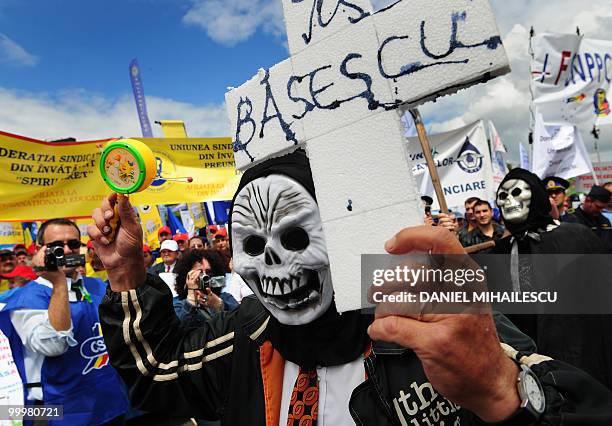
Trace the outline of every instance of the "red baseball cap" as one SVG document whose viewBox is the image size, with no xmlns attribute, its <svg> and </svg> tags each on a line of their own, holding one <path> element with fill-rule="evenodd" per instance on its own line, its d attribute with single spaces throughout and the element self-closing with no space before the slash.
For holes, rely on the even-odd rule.
<svg viewBox="0 0 612 426">
<path fill-rule="evenodd" d="M 167 226 L 162 226 L 158 231 L 158 236 L 163 233 L 172 234 L 171 229 Z"/>
<path fill-rule="evenodd" d="M 7 278 L 23 277 L 30 280 L 35 280 L 37 277 L 36 273 L 34 272 L 32 268 L 24 265 L 17 265 L 11 272 L 1 275 L 5 278 L 9 279 Z"/>
<path fill-rule="evenodd" d="M 173 236 L 173 240 L 176 241 L 188 241 L 189 239 L 189 238 L 188 234 L 176 234 Z"/>
<path fill-rule="evenodd" d="M 227 230 L 226 228 L 219 228 L 217 232 L 214 234 L 214 238 L 227 238 L 228 235 Z"/>
<path fill-rule="evenodd" d="M 149 246 L 145 244 L 143 246 L 143 253 L 146 252 L 151 253 L 151 250 Z"/>
<path fill-rule="evenodd" d="M 20 252 L 20 251 L 27 252 L 27 249 L 25 245 L 23 244 L 16 244 L 13 248 L 13 252 L 15 253 Z"/>
</svg>

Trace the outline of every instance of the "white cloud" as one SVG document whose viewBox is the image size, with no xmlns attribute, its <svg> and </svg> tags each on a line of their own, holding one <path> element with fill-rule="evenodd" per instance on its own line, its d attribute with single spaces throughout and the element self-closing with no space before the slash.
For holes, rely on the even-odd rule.
<svg viewBox="0 0 612 426">
<path fill-rule="evenodd" d="M 436 103 L 430 103 L 422 107 L 423 116 L 434 131 L 448 130 L 481 118 L 493 120 L 510 153 L 510 157 L 518 162 L 518 142 L 527 143 L 530 121 L 529 106 L 530 102 L 529 83 L 530 76 L 528 48 L 530 27 L 533 26 L 536 32 L 558 32 L 573 33 L 579 26 L 582 33 L 589 37 L 612 40 L 612 3 L 608 0 L 556 0 L 552 1 L 530 0 L 490 0 L 512 65 L 512 73 L 483 85 L 471 88 L 453 96 L 442 98 Z M 281 0 L 193 0 L 193 6 L 184 18 L 185 22 L 202 27 L 212 39 L 226 45 L 233 45 L 247 39 L 260 30 L 285 38 L 285 32 L 282 14 Z M 602 140 L 600 145 L 610 150 L 604 156 L 608 158 L 612 157 L 612 125 L 601 131 Z M 371 0 L 376 11 L 399 0 Z M 586 131 L 585 138 L 589 151 L 593 151 L 591 138 Z"/>
<path fill-rule="evenodd" d="M 0 63 L 18 66 L 27 66 L 31 67 L 36 65 L 39 61 L 38 57 L 26 51 L 24 48 L 4 34 L 0 33 Z"/>
<path fill-rule="evenodd" d="M 481 118 L 492 120 L 509 152 L 511 161 L 518 164 L 518 151 L 519 141 L 527 146 L 530 121 L 530 113 L 529 109 L 531 96 L 529 90 L 530 71 L 529 67 L 530 59 L 528 52 L 529 42 L 529 30 L 532 25 L 536 33 L 549 32 L 574 33 L 578 25 L 582 34 L 588 37 L 612 40 L 612 3 L 594 0 L 579 2 L 571 0 L 560 0 L 545 2 L 530 0 L 492 0 L 492 6 L 502 34 L 505 48 L 511 62 L 512 72 L 505 76 L 494 80 L 484 85 L 475 86 L 450 97 L 443 98 L 434 104 L 426 104 L 421 109 L 424 118 L 435 132 L 449 130 L 454 126 L 468 123 Z M 603 160 L 612 159 L 612 126 L 602 128 L 601 134 L 600 147 Z M 591 127 L 581 128 L 583 137 L 593 160 L 597 160 L 593 148 L 593 139 L 590 133 Z"/>
<path fill-rule="evenodd" d="M 78 140 L 92 140 L 123 136 L 128 137 L 141 135 L 135 104 L 131 95 L 126 95 L 117 99 L 107 99 L 99 95 L 81 91 L 67 91 L 51 94 L 36 94 L 0 88 L 0 104 L 4 106 L 0 111 L 0 130 L 34 138 L 46 140 L 74 137 Z M 163 137 L 160 127 L 152 123 L 156 120 L 179 119 L 184 121 L 189 135 L 193 137 L 216 136 L 226 136 L 230 129 L 224 105 L 196 106 L 167 99 L 148 96 L 147 101 L 149 116 L 156 136 Z"/>
<path fill-rule="evenodd" d="M 182 19 L 186 23 L 201 27 L 215 41 L 228 46 L 232 46 L 251 37 L 258 30 L 278 36 L 284 36 L 285 32 L 281 0 L 193 0 L 193 6 Z"/>
<path fill-rule="evenodd" d="M 212 40 L 227 46 L 232 46 L 251 37 L 259 30 L 277 36 L 281 42 L 286 42 L 286 33 L 281 0 L 192 0 L 193 5 L 185 15 L 182 20 L 188 24 L 197 26 L 203 29 Z M 372 0 L 375 11 L 399 0 Z"/>
</svg>

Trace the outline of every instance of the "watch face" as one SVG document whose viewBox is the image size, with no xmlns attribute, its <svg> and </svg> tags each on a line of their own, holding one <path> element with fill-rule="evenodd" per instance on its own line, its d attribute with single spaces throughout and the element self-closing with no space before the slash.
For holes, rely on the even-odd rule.
<svg viewBox="0 0 612 426">
<path fill-rule="evenodd" d="M 543 413 L 545 403 L 544 396 L 540 387 L 538 383 L 534 377 L 530 374 L 526 374 L 524 378 L 524 388 L 527 394 L 529 401 L 535 410 L 539 413 Z"/>
</svg>

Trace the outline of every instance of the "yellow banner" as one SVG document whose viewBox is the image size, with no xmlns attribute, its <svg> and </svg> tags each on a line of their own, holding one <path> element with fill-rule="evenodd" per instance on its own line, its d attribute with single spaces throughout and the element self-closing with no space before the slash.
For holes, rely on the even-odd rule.
<svg viewBox="0 0 612 426">
<path fill-rule="evenodd" d="M 5 223 L 0 223 L 0 245 L 6 245 L 25 244 L 23 229 L 21 223 L 17 222 Z"/>
<path fill-rule="evenodd" d="M 194 226 L 199 229 L 204 228 L 207 226 L 206 216 L 203 210 L 201 203 L 194 203 L 187 205 L 190 211 L 194 222 Z"/>
<path fill-rule="evenodd" d="M 111 192 L 101 178 L 98 162 L 102 151 L 109 140 L 84 142 L 49 143 L 0 132 L 0 221 L 22 221 L 43 220 L 55 217 L 89 217 L 94 209 L 100 206 L 102 199 Z M 133 205 L 147 205 L 189 203 L 231 199 L 239 183 L 239 176 L 234 166 L 231 138 L 183 138 L 173 139 L 151 138 L 134 138 L 145 142 L 152 150 L 156 158 L 157 168 L 157 177 L 146 191 L 129 196 Z M 194 179 L 192 183 L 187 183 L 188 176 Z"/>
<path fill-rule="evenodd" d="M 166 138 L 188 138 L 186 131 L 183 121 L 177 120 L 160 120 L 159 122 L 162 128 L 163 133 Z"/>
<path fill-rule="evenodd" d="M 150 249 L 157 249 L 159 245 L 157 232 L 163 225 L 159 212 L 156 206 L 146 205 L 138 207 L 138 211 L 141 221 L 141 225 L 143 230 L 145 243 L 149 245 Z"/>
</svg>

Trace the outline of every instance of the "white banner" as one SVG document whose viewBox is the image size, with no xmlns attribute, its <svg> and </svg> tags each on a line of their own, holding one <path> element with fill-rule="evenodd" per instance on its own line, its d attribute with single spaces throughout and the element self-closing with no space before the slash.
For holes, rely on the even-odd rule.
<svg viewBox="0 0 612 426">
<path fill-rule="evenodd" d="M 535 105 L 544 118 L 546 124 L 569 124 L 578 125 L 583 123 L 612 124 L 612 116 L 609 99 L 612 88 L 612 41 L 594 40 L 571 34 L 543 34 L 533 37 L 532 43 L 534 56 L 531 65 L 533 92 Z"/>
<path fill-rule="evenodd" d="M 20 376 L 12 354 L 9 340 L 4 333 L 0 330 L 0 405 L 15 405 L 20 406 L 24 404 L 23 382 Z M 0 426 L 15 426 L 23 424 L 21 420 L 4 420 L 0 417 Z M 0 303 L 0 311 L 4 305 Z"/>
<path fill-rule="evenodd" d="M 593 163 L 594 170 L 600 185 L 602 185 L 608 182 L 612 182 L 612 162 L 603 162 L 599 163 Z M 577 176 L 575 184 L 576 192 L 588 193 L 592 187 L 595 183 L 592 172 L 581 176 Z"/>
<path fill-rule="evenodd" d="M 435 135 L 429 135 L 430 144 L 448 206 L 451 210 L 462 209 L 466 199 L 470 197 L 477 197 L 487 200 L 492 200 L 494 192 L 491 161 L 483 121 L 478 121 L 465 127 L 448 132 Z M 430 178 L 425 160 L 417 137 L 408 138 L 410 158 L 413 162 L 413 173 L 421 189 L 431 190 Z M 423 191 L 423 195 L 430 195 L 434 200 L 433 209 L 439 209 L 439 205 L 434 194 Z"/>
<path fill-rule="evenodd" d="M 545 125 L 541 114 L 536 113 L 536 122 L 534 132 L 532 171 L 541 178 L 549 176 L 556 176 L 566 179 L 592 172 L 592 164 L 579 131 L 575 125 Z"/>
</svg>

